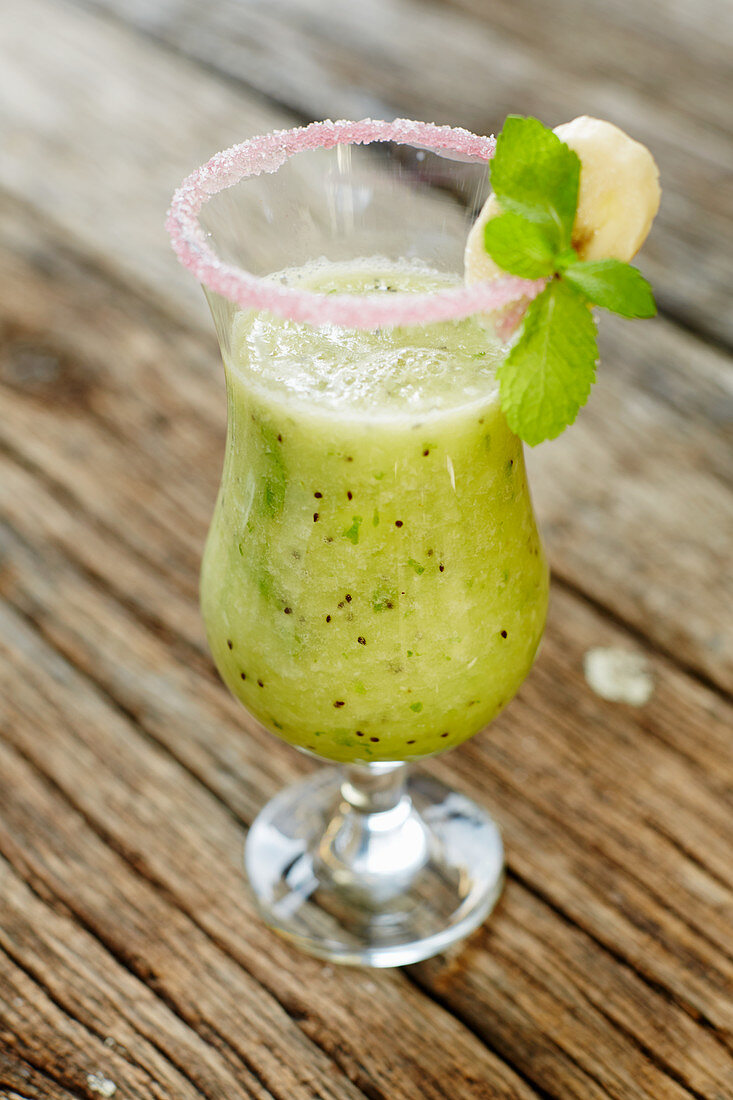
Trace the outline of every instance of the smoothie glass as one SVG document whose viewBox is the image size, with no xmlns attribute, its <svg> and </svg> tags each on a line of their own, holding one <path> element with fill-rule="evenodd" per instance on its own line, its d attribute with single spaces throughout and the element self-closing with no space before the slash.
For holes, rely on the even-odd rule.
<svg viewBox="0 0 733 1100">
<path fill-rule="evenodd" d="M 226 685 L 268 730 L 307 753 L 337 763 L 276 796 L 259 814 L 246 841 L 246 869 L 263 919 L 312 954 L 341 962 L 386 966 L 411 963 L 445 949 L 484 921 L 502 889 L 503 851 L 498 828 L 487 811 L 430 775 L 407 776 L 407 761 L 450 749 L 483 728 L 514 695 L 532 664 L 544 626 L 549 578 L 528 492 L 521 442 L 510 432 L 500 411 L 493 369 L 501 354 L 485 318 L 540 289 L 514 277 L 465 288 L 461 280 L 463 245 L 473 217 L 484 202 L 493 141 L 459 130 L 402 120 L 326 123 L 264 135 L 220 154 L 186 180 L 173 201 L 167 224 L 180 259 L 200 278 L 210 305 L 226 368 L 228 429 L 223 476 L 202 566 L 202 609 L 211 651 Z"/>
</svg>

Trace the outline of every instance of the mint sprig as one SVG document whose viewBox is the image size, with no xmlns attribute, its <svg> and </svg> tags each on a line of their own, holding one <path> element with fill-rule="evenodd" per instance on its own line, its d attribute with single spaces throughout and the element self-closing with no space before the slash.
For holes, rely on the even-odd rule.
<svg viewBox="0 0 733 1100">
<path fill-rule="evenodd" d="M 498 137 L 491 172 L 491 184 L 503 213 L 485 223 L 485 249 L 502 271 L 529 279 L 548 278 L 548 285 L 528 307 L 519 336 L 498 371 L 501 403 L 511 429 L 530 445 L 555 437 L 573 422 L 589 396 L 598 357 L 595 324 L 588 306 L 597 305 L 629 318 L 654 317 L 656 309 L 651 287 L 637 269 L 616 259 L 582 262 L 570 243 L 578 199 L 580 164 L 578 156 L 535 118 L 510 115 Z"/>
</svg>

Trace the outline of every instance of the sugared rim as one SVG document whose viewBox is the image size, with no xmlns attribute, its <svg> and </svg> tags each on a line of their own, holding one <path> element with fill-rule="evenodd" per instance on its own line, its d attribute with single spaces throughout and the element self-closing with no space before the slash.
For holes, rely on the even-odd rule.
<svg viewBox="0 0 733 1100">
<path fill-rule="evenodd" d="M 423 294 L 357 295 L 327 295 L 280 284 L 220 260 L 211 246 L 198 220 L 203 205 L 214 195 L 249 177 L 274 172 L 296 153 L 343 144 L 368 144 L 379 140 L 412 145 L 461 157 L 489 160 L 494 155 L 495 138 L 479 136 L 463 129 L 403 119 L 390 122 L 365 119 L 315 122 L 307 126 L 271 132 L 250 139 L 221 152 L 187 177 L 174 194 L 165 224 L 178 259 L 208 288 L 243 308 L 265 309 L 282 318 L 319 325 L 331 324 L 358 329 L 439 322 L 497 310 L 521 298 L 534 298 L 544 286 L 544 281 L 531 282 L 511 275 L 454 290 Z"/>
</svg>

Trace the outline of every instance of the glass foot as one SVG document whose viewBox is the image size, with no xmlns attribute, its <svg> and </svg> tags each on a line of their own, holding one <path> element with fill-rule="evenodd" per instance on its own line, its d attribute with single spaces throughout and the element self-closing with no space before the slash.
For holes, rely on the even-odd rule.
<svg viewBox="0 0 733 1100">
<path fill-rule="evenodd" d="M 499 897 L 503 882 L 503 847 L 498 826 L 484 809 L 435 779 L 420 774 L 405 780 L 405 766 L 386 764 L 343 769 L 330 768 L 283 791 L 264 807 L 250 830 L 245 849 L 246 872 L 261 913 L 268 924 L 310 954 L 339 963 L 379 967 L 406 965 L 437 954 L 466 936 L 487 918 Z"/>
</svg>

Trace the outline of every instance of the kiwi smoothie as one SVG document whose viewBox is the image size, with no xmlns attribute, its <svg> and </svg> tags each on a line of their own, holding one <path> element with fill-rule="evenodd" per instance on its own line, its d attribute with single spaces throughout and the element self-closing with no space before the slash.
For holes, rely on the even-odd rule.
<svg viewBox="0 0 733 1100">
<path fill-rule="evenodd" d="M 312 327 L 252 311 L 235 315 L 226 367 L 229 415 L 224 473 L 202 567 L 202 607 L 211 651 L 225 683 L 261 723 L 284 740 L 323 757 L 342 762 L 373 762 L 423 756 L 453 747 L 485 726 L 516 692 L 532 664 L 545 624 L 549 577 L 532 510 L 520 440 L 508 429 L 500 409 L 494 371 L 502 353 L 475 319 L 370 332 Z M 320 263 L 280 277 L 321 293 L 431 292 L 455 285 L 451 279 L 423 267 L 364 261 L 348 265 Z"/>
</svg>

